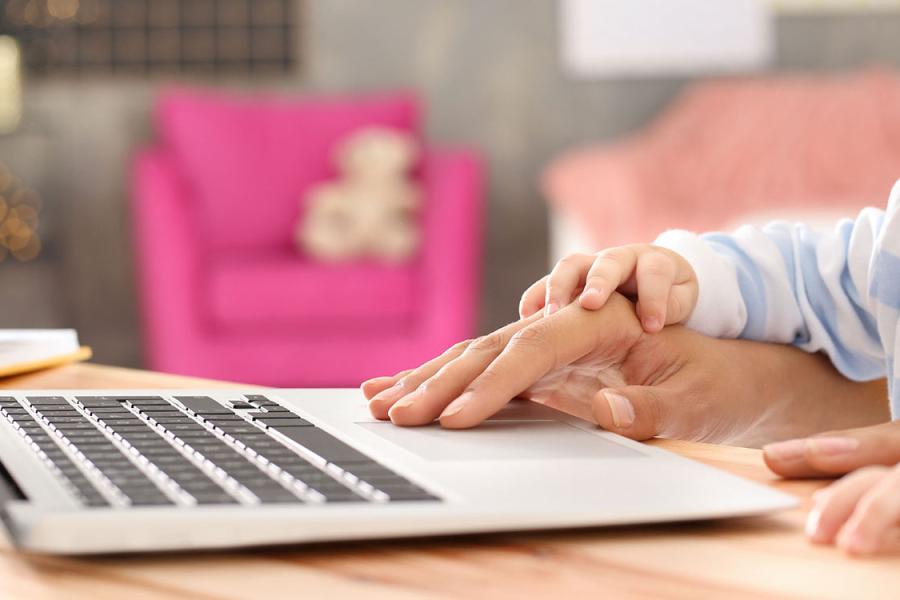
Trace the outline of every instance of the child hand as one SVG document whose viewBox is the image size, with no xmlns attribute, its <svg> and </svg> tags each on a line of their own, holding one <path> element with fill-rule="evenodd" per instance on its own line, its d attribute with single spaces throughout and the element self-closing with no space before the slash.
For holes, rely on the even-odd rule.
<svg viewBox="0 0 900 600">
<path fill-rule="evenodd" d="M 580 305 L 587 310 L 597 310 L 604 306 L 611 294 L 617 290 L 626 295 L 637 298 L 637 313 L 646 332 L 658 332 L 667 324 L 679 323 L 688 319 L 696 303 L 698 295 L 697 277 L 691 265 L 680 255 L 668 249 L 648 244 L 634 244 L 604 250 L 595 255 L 573 254 L 559 261 L 550 273 L 527 289 L 520 302 L 520 316 L 526 318 L 542 309 L 549 315 L 578 298 Z"/>
<path fill-rule="evenodd" d="M 878 425 L 771 444 L 764 447 L 766 464 L 775 472 L 786 477 L 819 477 L 849 474 L 813 495 L 813 505 L 806 524 L 806 534 L 814 543 L 835 545 L 851 554 L 860 555 L 896 551 L 900 548 L 900 435 L 900 422 L 896 421 Z"/>
</svg>

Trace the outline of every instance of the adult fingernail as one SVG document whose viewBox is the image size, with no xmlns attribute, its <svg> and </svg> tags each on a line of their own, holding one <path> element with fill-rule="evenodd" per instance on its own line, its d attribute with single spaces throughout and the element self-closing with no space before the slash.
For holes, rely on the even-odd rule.
<svg viewBox="0 0 900 600">
<path fill-rule="evenodd" d="M 855 554 L 868 554 L 873 552 L 876 548 L 876 542 L 857 530 L 850 532 L 841 532 L 838 538 L 838 545 L 846 551 Z"/>
<path fill-rule="evenodd" d="M 830 437 L 810 438 L 807 443 L 810 451 L 817 454 L 831 456 L 840 455 L 850 453 L 858 449 L 860 445 L 860 441 L 854 438 Z"/>
<path fill-rule="evenodd" d="M 401 382 L 397 382 L 392 386 L 375 395 L 370 402 L 390 401 L 401 397 L 404 392 L 404 386 Z"/>
<path fill-rule="evenodd" d="M 814 508 L 809 514 L 806 521 L 804 531 L 805 531 L 805 535 L 813 541 L 817 541 L 816 539 L 819 529 L 819 524 L 821 513 L 819 510 Z"/>
<path fill-rule="evenodd" d="M 610 408 L 615 427 L 621 429 L 628 428 L 634 423 L 635 415 L 634 409 L 630 401 L 622 395 L 609 391 L 602 392 Z"/>
<path fill-rule="evenodd" d="M 546 307 L 545 310 L 545 316 L 549 316 L 555 313 L 559 308 L 558 304 L 550 302 Z"/>
<path fill-rule="evenodd" d="M 440 415 L 439 419 L 442 419 L 446 417 L 451 417 L 461 412 L 465 407 L 471 394 L 467 393 L 462 395 L 448 405 Z"/>
<path fill-rule="evenodd" d="M 806 448 L 806 439 L 795 439 L 766 445 L 763 448 L 764 453 L 771 458 L 779 460 L 797 460 L 804 456 Z"/>
<path fill-rule="evenodd" d="M 389 412 L 392 412 L 396 410 L 401 410 L 406 408 L 412 405 L 417 399 L 420 394 L 418 389 L 397 401 L 391 408 Z"/>
</svg>

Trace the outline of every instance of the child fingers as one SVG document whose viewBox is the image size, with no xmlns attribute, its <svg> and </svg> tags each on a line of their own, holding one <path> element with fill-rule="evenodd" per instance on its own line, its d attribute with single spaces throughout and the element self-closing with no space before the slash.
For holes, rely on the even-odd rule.
<svg viewBox="0 0 900 600">
<path fill-rule="evenodd" d="M 676 270 L 674 263 L 665 255 L 658 253 L 648 253 L 642 255 L 637 262 L 636 273 L 638 296 L 638 315 L 645 330 L 649 332 L 656 332 L 662 329 L 666 322 L 667 309 L 671 291 L 675 282 Z"/>
<path fill-rule="evenodd" d="M 622 247 L 603 251 L 596 256 L 585 278 L 585 286 L 580 298 L 580 305 L 586 309 L 595 310 L 601 308 L 616 289 L 631 277 L 637 261 L 637 254 L 632 248 Z"/>
<path fill-rule="evenodd" d="M 526 318 L 536 313 L 543 308 L 546 294 L 547 281 L 550 276 L 544 276 L 539 280 L 532 284 L 523 294 L 520 300 L 519 309 L 520 318 Z"/>
<path fill-rule="evenodd" d="M 562 307 L 567 305 L 574 299 L 575 291 L 579 286 L 595 257 L 585 254 L 572 254 L 559 261 L 551 272 L 547 281 L 544 307 L 546 316 L 552 314 Z"/>
<path fill-rule="evenodd" d="M 689 318 L 697 301 L 698 289 L 696 285 L 686 284 L 677 284 L 672 287 L 669 295 L 665 319 L 666 324 L 682 323 Z"/>
</svg>

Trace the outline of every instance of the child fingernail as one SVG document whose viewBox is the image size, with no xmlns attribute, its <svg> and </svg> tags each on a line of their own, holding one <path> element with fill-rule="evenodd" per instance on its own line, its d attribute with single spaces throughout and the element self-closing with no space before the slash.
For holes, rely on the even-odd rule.
<svg viewBox="0 0 900 600">
<path fill-rule="evenodd" d="M 650 331 L 658 331 L 661 327 L 661 322 L 658 318 L 654 317 L 649 317 L 644 320 L 644 329 Z"/>
<path fill-rule="evenodd" d="M 802 439 L 797 439 L 765 445 L 763 448 L 764 453 L 771 458 L 779 460 L 797 460 L 804 456 L 806 449 L 806 440 Z"/>
<path fill-rule="evenodd" d="M 587 304 L 594 307 L 599 307 L 602 299 L 602 295 L 599 289 L 592 288 L 588 288 L 583 291 L 580 300 L 582 304 Z"/>
<path fill-rule="evenodd" d="M 628 399 L 621 395 L 614 392 L 606 391 L 603 393 L 611 411 L 614 424 L 616 428 L 622 429 L 630 427 L 634 423 L 635 417 L 634 408 Z"/>
<path fill-rule="evenodd" d="M 852 438 L 830 437 L 821 437 L 819 438 L 812 438 L 808 440 L 809 451 L 821 455 L 834 456 L 850 453 L 858 449 L 860 445 L 859 440 Z"/>
</svg>

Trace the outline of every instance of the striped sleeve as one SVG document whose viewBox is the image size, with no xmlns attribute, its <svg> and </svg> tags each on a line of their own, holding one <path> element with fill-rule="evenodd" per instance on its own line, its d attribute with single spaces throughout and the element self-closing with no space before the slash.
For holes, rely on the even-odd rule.
<svg viewBox="0 0 900 600">
<path fill-rule="evenodd" d="M 697 271 L 700 290 L 698 302 L 686 325 L 709 335 L 793 344 L 809 352 L 825 352 L 840 372 L 853 380 L 869 380 L 889 376 L 894 416 L 900 418 L 900 389 L 896 380 L 898 355 L 896 351 L 900 285 L 900 182 L 895 186 L 886 211 L 870 208 L 862 210 L 854 220 L 841 220 L 831 232 L 817 232 L 802 224 L 777 221 L 762 227 L 744 226 L 730 234 L 712 233 L 699 236 L 685 231 L 666 231 L 655 243 L 682 254 Z"/>
</svg>

